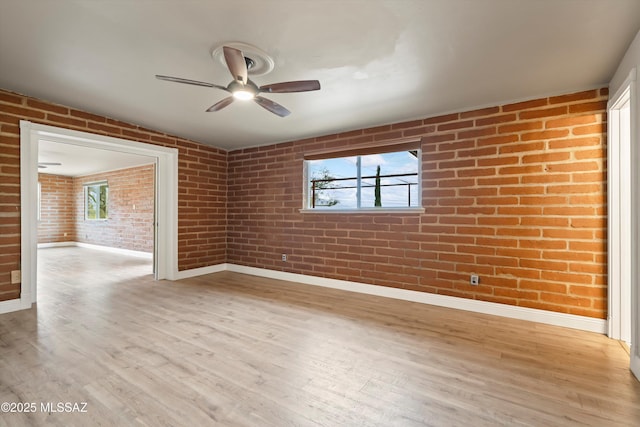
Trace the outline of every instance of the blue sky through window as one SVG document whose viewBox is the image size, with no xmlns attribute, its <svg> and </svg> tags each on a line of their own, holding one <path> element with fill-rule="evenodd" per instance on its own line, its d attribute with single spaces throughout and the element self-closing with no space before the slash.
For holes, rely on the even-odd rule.
<svg viewBox="0 0 640 427">
<path fill-rule="evenodd" d="M 377 167 L 380 166 L 381 182 L 381 197 L 382 207 L 416 207 L 420 206 L 418 179 L 418 158 L 408 151 L 385 153 L 360 156 L 360 163 L 362 180 L 361 203 L 361 208 L 373 208 L 375 204 L 375 178 Z M 316 208 L 357 209 L 357 178 L 358 156 L 308 161 L 309 190 L 310 200 L 313 193 L 311 189 L 311 180 L 315 179 L 332 178 L 337 180 L 319 182 L 316 186 Z M 408 176 L 388 176 L 408 174 Z"/>
</svg>

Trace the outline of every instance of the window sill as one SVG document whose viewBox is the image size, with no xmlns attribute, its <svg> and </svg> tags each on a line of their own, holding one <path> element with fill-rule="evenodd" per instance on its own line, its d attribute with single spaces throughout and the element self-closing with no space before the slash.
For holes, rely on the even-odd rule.
<svg viewBox="0 0 640 427">
<path fill-rule="evenodd" d="M 334 214 L 371 214 L 382 213 L 386 214 L 393 213 L 408 213 L 419 214 L 425 212 L 425 208 L 421 207 L 414 208 L 371 208 L 349 209 L 337 209 L 307 208 L 299 209 L 299 213 L 311 213 Z"/>
</svg>

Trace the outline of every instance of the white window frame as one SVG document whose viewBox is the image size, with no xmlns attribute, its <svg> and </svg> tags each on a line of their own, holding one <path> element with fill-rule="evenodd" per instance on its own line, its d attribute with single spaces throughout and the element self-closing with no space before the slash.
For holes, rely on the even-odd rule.
<svg viewBox="0 0 640 427">
<path fill-rule="evenodd" d="M 303 206 L 299 211 L 303 213 L 388 213 L 422 213 L 426 210 L 422 206 L 422 151 L 420 147 L 420 139 L 412 139 L 408 140 L 398 140 L 376 146 L 367 145 L 352 147 L 343 150 L 327 152 L 315 152 L 306 154 L 303 163 Z M 361 207 L 361 156 L 373 154 L 382 154 L 416 150 L 418 154 L 417 157 L 417 189 L 419 200 L 419 205 L 414 207 Z M 309 161 L 316 159 L 333 159 L 357 156 L 357 174 L 356 178 L 357 184 L 357 208 L 314 208 L 310 206 L 309 181 Z M 408 144 L 416 147 L 409 149 L 405 148 Z"/>
<path fill-rule="evenodd" d="M 83 184 L 83 188 L 84 192 L 83 196 L 84 198 L 84 219 L 87 221 L 105 221 L 109 219 L 109 186 L 107 181 L 98 181 L 96 182 L 91 182 Z M 106 218 L 88 218 L 88 212 L 89 204 L 88 199 L 89 191 L 89 187 L 94 187 L 99 185 L 99 187 L 106 186 L 107 188 L 106 199 L 105 203 L 106 207 Z M 100 207 L 100 202 L 99 200 L 96 213 L 99 217 Z M 99 190 L 98 195 L 102 194 Z"/>
</svg>

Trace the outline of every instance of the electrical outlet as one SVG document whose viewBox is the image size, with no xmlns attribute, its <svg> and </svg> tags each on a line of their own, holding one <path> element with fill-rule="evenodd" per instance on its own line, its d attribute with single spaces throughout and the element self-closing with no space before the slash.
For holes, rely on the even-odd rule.
<svg viewBox="0 0 640 427">
<path fill-rule="evenodd" d="M 478 286 L 480 280 L 478 275 L 472 274 L 470 277 L 470 285 L 474 286 Z"/>
<path fill-rule="evenodd" d="M 11 284 L 16 284 L 21 283 L 21 271 L 19 270 L 14 270 L 12 271 L 11 272 Z"/>
<path fill-rule="evenodd" d="M 287 260 L 287 254 L 282 254 L 282 256 L 281 257 L 283 262 L 286 262 Z"/>
</svg>

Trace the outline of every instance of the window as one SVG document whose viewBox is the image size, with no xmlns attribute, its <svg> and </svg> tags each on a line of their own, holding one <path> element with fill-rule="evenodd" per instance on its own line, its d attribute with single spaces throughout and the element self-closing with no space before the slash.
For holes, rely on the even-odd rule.
<svg viewBox="0 0 640 427">
<path fill-rule="evenodd" d="M 418 142 L 411 144 L 401 144 L 388 147 L 345 151 L 336 153 L 305 156 L 306 186 L 306 209 L 338 210 L 420 208 L 421 202 L 420 179 L 419 175 L 421 154 Z"/>
<path fill-rule="evenodd" d="M 108 182 L 100 182 L 96 183 L 84 184 L 85 202 L 85 220 L 103 220 L 108 218 Z"/>
</svg>

